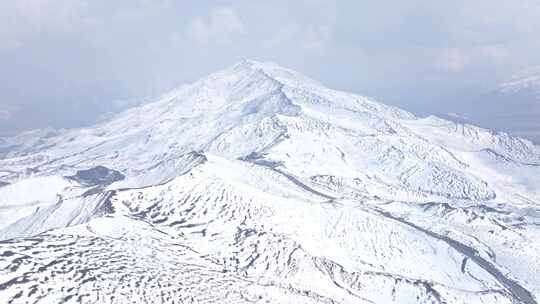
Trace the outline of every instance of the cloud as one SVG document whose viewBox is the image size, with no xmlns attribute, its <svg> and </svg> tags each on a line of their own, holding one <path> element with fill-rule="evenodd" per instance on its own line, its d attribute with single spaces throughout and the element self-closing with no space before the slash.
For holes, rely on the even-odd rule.
<svg viewBox="0 0 540 304">
<path fill-rule="evenodd" d="M 525 35 L 537 32 L 540 28 L 540 3 L 535 0 L 522 0 L 518 1 L 512 0 L 500 0 L 496 2 L 489 0 L 478 0 L 476 1 L 468 1 L 458 4 L 460 13 L 457 17 L 463 20 L 463 26 L 468 28 L 472 32 L 477 34 L 475 38 L 480 38 L 487 33 L 496 36 L 502 33 L 506 38 L 511 39 L 522 37 Z"/>
<path fill-rule="evenodd" d="M 45 33 L 62 33 L 73 32 L 84 22 L 83 13 L 88 4 L 83 0 L 7 0 L 0 3 L 0 48 L 16 48 L 24 45 L 24 40 L 33 35 L 39 35 Z"/>
<path fill-rule="evenodd" d="M 12 113 L 11 112 L 6 110 L 1 110 L 0 108 L 0 121 L 6 120 L 10 120 L 12 116 Z"/>
<path fill-rule="evenodd" d="M 284 25 L 273 34 L 270 38 L 263 41 L 263 45 L 267 48 L 283 47 L 285 45 L 292 45 L 299 46 L 306 50 L 323 50 L 328 43 L 333 39 L 333 27 L 327 24 L 323 24 L 312 26 L 301 26 L 293 22 L 292 24 Z"/>
<path fill-rule="evenodd" d="M 263 45 L 268 48 L 278 47 L 289 42 L 293 41 L 300 31 L 299 24 L 291 23 L 283 26 L 276 31 L 270 38 L 263 41 Z"/>
<path fill-rule="evenodd" d="M 222 7 L 218 8 L 213 8 L 207 17 L 198 17 L 192 20 L 186 31 L 187 37 L 197 43 L 205 45 L 210 44 L 229 44 L 233 42 L 235 38 L 244 33 L 244 24 L 236 12 L 233 8 Z"/>
<path fill-rule="evenodd" d="M 286 15 L 283 19 L 288 21 L 275 25 L 271 28 L 270 34 L 263 41 L 263 46 L 267 48 L 276 48 L 289 47 L 300 48 L 307 51 L 322 51 L 332 40 L 334 35 L 337 19 L 337 4 L 333 1 L 309 0 L 304 0 L 295 4 L 300 3 L 301 12 L 298 12 L 294 15 Z"/>
<path fill-rule="evenodd" d="M 304 40 L 304 46 L 309 49 L 321 49 L 325 46 L 327 42 L 331 40 L 332 36 L 332 30 L 331 26 L 327 25 L 319 25 L 319 26 L 308 28 L 305 33 Z"/>
<path fill-rule="evenodd" d="M 511 57 L 511 55 L 507 49 L 505 47 L 501 46 L 496 46 L 486 45 L 488 46 L 483 46 L 479 48 L 480 55 L 488 58 L 494 61 L 495 63 L 500 64 L 504 63 L 507 60 Z"/>
<path fill-rule="evenodd" d="M 511 57 L 508 51 L 504 46 L 498 45 L 482 45 L 477 47 L 461 48 L 444 48 L 439 51 L 438 60 L 436 64 L 438 68 L 448 72 L 453 72 L 455 73 L 462 72 L 470 66 L 477 64 L 484 63 L 492 66 L 503 64 Z"/>
<path fill-rule="evenodd" d="M 438 67 L 446 71 L 453 72 L 462 72 L 472 60 L 471 56 L 465 51 L 461 49 L 455 48 L 451 48 L 447 49 L 443 49 L 439 56 Z"/>
<path fill-rule="evenodd" d="M 243 57 L 276 62 L 304 73 L 332 87 L 374 96 L 413 111 L 420 110 L 424 113 L 457 111 L 451 102 L 460 94 L 474 95 L 506 78 L 523 67 L 540 64 L 540 2 L 536 0 L 483 0 L 431 1 L 427 0 L 393 1 L 278 0 L 274 1 L 202 1 L 186 6 L 186 1 L 160 0 L 0 0 L 0 109 L 12 111 L 11 119 L 0 128 L 41 127 L 45 125 L 74 126 L 77 121 L 86 122 L 99 111 L 116 109 L 115 100 L 141 100 L 229 65 Z M 48 109 L 70 109 L 75 99 L 88 110 L 74 110 L 68 115 L 61 115 Z M 30 116 L 44 109 L 49 111 L 40 115 Z"/>
</svg>

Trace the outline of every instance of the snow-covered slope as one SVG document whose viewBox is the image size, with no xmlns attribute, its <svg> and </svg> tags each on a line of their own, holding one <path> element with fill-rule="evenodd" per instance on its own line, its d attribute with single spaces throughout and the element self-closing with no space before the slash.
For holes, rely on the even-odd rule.
<svg viewBox="0 0 540 304">
<path fill-rule="evenodd" d="M 540 148 L 527 140 L 433 117 L 420 119 L 409 113 L 357 95 L 332 90 L 293 71 L 268 63 L 246 61 L 164 95 L 160 100 L 119 114 L 110 120 L 88 129 L 34 132 L 0 140 L 0 200 L 0 295 L 13 303 L 41 302 L 158 303 L 538 303 L 540 296 Z"/>
</svg>

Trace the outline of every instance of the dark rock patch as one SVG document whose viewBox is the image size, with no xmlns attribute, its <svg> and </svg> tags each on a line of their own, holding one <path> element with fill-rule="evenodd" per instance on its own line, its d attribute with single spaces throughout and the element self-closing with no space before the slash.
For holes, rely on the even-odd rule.
<svg viewBox="0 0 540 304">
<path fill-rule="evenodd" d="M 118 171 L 110 169 L 106 167 L 102 166 L 98 166 L 93 168 L 84 170 L 79 170 L 75 175 L 71 176 L 67 176 L 66 178 L 77 181 L 82 184 L 87 186 L 108 185 L 118 181 L 124 180 L 125 176 Z"/>
</svg>

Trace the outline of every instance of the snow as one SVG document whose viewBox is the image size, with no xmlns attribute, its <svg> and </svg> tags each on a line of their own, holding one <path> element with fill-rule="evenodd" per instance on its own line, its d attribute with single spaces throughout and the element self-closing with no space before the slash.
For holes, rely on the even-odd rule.
<svg viewBox="0 0 540 304">
<path fill-rule="evenodd" d="M 28 178 L 15 183 L 0 187 L 0 231 L 24 217 L 28 216 L 41 208 L 46 208 L 58 202 L 61 194 L 66 194 L 73 190 L 68 188 L 73 184 L 64 178 L 56 176 L 44 176 L 42 177 Z"/>
<path fill-rule="evenodd" d="M 298 73 L 270 63 L 245 61 L 164 95 L 157 102 L 133 108 L 93 127 L 52 133 L 35 132 L 3 139 L 0 169 L 8 185 L 0 188 L 0 239 L 0 257 L 0 291 L 1 295 L 17 303 L 42 297 L 51 303 L 63 299 L 93 302 L 138 302 L 246 303 L 537 303 L 540 296 L 539 240 L 540 208 L 540 147 L 524 139 L 434 117 L 421 118 L 362 96 L 332 90 Z M 63 177 L 98 165 L 121 172 L 126 178 L 113 183 L 89 187 Z"/>
</svg>

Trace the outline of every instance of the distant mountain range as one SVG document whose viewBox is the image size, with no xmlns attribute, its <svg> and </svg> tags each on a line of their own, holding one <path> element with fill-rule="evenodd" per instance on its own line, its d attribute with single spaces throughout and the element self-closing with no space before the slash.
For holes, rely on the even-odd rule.
<svg viewBox="0 0 540 304">
<path fill-rule="evenodd" d="M 501 83 L 494 89 L 480 96 L 467 98 L 468 104 L 462 105 L 464 111 L 470 120 L 480 124 L 486 127 L 504 131 L 514 135 L 524 137 L 534 141 L 540 144 L 540 67 L 534 67 L 517 73 L 509 79 Z"/>
</svg>

